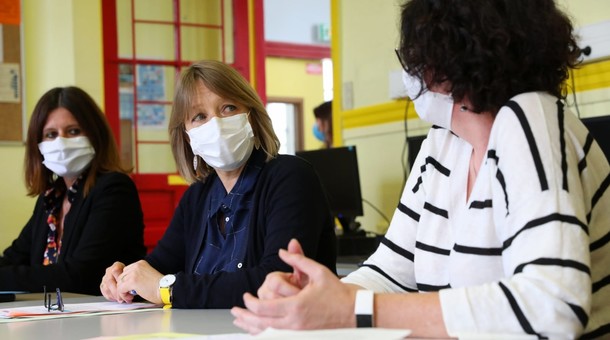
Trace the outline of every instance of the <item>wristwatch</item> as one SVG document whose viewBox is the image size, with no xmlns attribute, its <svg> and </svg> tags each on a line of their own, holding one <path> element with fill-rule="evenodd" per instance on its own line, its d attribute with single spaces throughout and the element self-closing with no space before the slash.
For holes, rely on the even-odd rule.
<svg viewBox="0 0 610 340">
<path fill-rule="evenodd" d="M 369 290 L 358 290 L 356 294 L 355 303 L 354 313 L 356 318 L 356 324 L 358 328 L 365 327 L 374 327 L 374 320 L 373 316 L 374 308 L 374 292 Z"/>
<path fill-rule="evenodd" d="M 167 307 L 171 307 L 172 303 L 172 287 L 176 280 L 176 276 L 172 274 L 169 274 L 162 277 L 159 282 L 159 288 L 160 294 L 163 304 Z"/>
</svg>

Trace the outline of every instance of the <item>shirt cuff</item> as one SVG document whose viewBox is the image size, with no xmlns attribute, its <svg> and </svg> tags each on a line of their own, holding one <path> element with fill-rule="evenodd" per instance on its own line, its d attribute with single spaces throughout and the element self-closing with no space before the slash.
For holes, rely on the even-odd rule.
<svg viewBox="0 0 610 340">
<path fill-rule="evenodd" d="M 444 323 L 447 331 L 450 337 L 458 337 L 462 333 L 476 330 L 477 328 L 474 318 L 472 318 L 473 312 L 473 307 L 470 302 L 466 288 L 453 288 L 451 289 L 444 289 L 439 291 L 439 296 Z"/>
</svg>

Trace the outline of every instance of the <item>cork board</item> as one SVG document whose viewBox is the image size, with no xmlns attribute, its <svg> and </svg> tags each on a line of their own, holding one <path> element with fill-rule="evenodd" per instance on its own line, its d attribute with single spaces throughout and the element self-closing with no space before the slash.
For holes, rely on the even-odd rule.
<svg viewBox="0 0 610 340">
<path fill-rule="evenodd" d="M 0 141 L 12 141 L 19 142 L 23 141 L 23 104 L 22 87 L 21 64 L 21 48 L 20 25 L 6 24 L 0 23 L 0 31 L 2 35 L 1 39 L 2 43 L 0 61 Z"/>
</svg>

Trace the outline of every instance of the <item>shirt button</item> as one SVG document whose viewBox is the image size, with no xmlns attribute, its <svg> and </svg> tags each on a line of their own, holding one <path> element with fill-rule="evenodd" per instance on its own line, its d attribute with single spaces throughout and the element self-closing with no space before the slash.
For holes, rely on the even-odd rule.
<svg viewBox="0 0 610 340">
<path fill-rule="evenodd" d="M 229 222 L 230 218 L 229 217 L 225 217 L 225 222 Z"/>
<path fill-rule="evenodd" d="M 237 266 L 237 268 L 241 269 L 243 265 L 241 264 L 243 263 L 238 263 Z"/>
</svg>

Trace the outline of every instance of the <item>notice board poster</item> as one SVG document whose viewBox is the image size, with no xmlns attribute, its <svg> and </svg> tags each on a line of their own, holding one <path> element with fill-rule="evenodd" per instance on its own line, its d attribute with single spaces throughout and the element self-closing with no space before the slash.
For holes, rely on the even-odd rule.
<svg viewBox="0 0 610 340">
<path fill-rule="evenodd" d="M 23 142 L 23 128 L 24 118 L 23 114 L 21 58 L 20 0 L 0 0 L 0 123 L 0 142 L 8 141 L 17 142 Z"/>
</svg>

